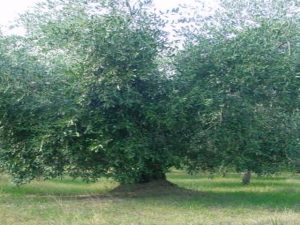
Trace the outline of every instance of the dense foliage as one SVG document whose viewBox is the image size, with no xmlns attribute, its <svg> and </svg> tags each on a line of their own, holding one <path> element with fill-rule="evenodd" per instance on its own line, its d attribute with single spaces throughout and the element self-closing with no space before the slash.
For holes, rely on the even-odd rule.
<svg viewBox="0 0 300 225">
<path fill-rule="evenodd" d="M 47 0 L 22 16 L 18 22 L 28 31 L 24 37 L 12 36 L 0 36 L 0 167 L 13 175 L 15 182 L 21 183 L 42 177 L 47 179 L 65 175 L 93 180 L 103 177 L 111 177 L 121 182 L 146 182 L 156 179 L 164 179 L 169 167 L 187 167 L 190 171 L 205 170 L 213 171 L 217 169 L 230 167 L 240 171 L 253 171 L 260 174 L 276 172 L 282 166 L 297 166 L 299 162 L 299 106 L 300 40 L 298 7 L 293 0 L 282 7 L 280 0 L 268 2 L 244 1 L 238 4 L 233 1 L 223 1 L 220 7 L 212 17 L 201 18 L 195 13 L 191 23 L 196 24 L 197 30 L 183 29 L 186 41 L 182 48 L 175 52 L 174 60 L 170 60 L 173 47 L 164 28 L 166 22 L 151 9 L 151 1 L 139 1 L 134 3 L 126 1 Z"/>
<path fill-rule="evenodd" d="M 228 10 L 217 16 L 218 20 L 210 21 L 196 32 L 188 33 L 188 40 L 183 51 L 178 55 L 176 84 L 178 93 L 174 104 L 181 115 L 182 122 L 176 125 L 182 129 L 181 133 L 188 134 L 184 138 L 182 147 L 187 149 L 186 157 L 191 170 L 203 169 L 213 171 L 217 168 L 233 167 L 238 171 L 253 171 L 259 174 L 276 172 L 299 157 L 299 132 L 296 127 L 299 110 L 299 89 L 300 85 L 299 72 L 299 42 L 300 38 L 299 25 L 299 16 L 292 12 L 295 6 L 293 0 L 283 6 L 281 1 L 266 2 L 252 1 L 245 1 L 230 9 L 228 6 L 233 6 L 233 1 L 223 1 L 221 6 Z M 263 8 L 257 7 L 263 4 Z"/>
</svg>

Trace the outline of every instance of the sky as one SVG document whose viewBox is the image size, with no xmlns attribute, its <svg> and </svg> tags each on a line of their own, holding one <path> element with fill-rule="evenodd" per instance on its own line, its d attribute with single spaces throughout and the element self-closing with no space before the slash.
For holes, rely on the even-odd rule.
<svg viewBox="0 0 300 225">
<path fill-rule="evenodd" d="M 24 12 L 24 11 L 35 3 L 39 1 L 40 0 L 0 0 L 0 24 L 3 25 L 7 25 L 13 20 L 17 17 L 18 13 Z"/>
<path fill-rule="evenodd" d="M 0 25 L 5 26 L 9 25 L 16 17 L 17 19 L 17 15 L 25 11 L 36 3 L 40 1 L 41 0 L 0 0 Z M 155 5 L 162 10 L 165 9 L 172 8 L 177 6 L 181 3 L 182 4 L 193 4 L 194 0 L 154 0 Z"/>
</svg>

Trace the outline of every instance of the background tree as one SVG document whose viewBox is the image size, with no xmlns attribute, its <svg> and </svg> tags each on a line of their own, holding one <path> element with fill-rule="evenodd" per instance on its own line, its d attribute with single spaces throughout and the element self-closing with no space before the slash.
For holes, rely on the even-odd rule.
<svg viewBox="0 0 300 225">
<path fill-rule="evenodd" d="M 54 149 L 48 151 L 48 159 L 42 154 L 44 145 L 46 139 L 61 138 L 54 134 L 50 135 L 54 127 L 60 125 L 56 122 L 61 120 L 63 115 L 62 108 L 68 106 L 68 101 L 64 98 L 66 89 L 64 78 L 54 75 L 50 77 L 47 69 L 39 60 L 36 56 L 32 55 L 24 39 L 19 37 L 1 37 L 1 42 L 0 55 L 1 59 L 0 74 L 1 75 L 0 90 L 0 166 L 13 175 L 15 182 L 28 181 L 43 174 L 46 177 L 58 175 L 56 172 L 61 168 L 61 163 L 64 159 L 63 155 L 58 152 Z"/>
<path fill-rule="evenodd" d="M 238 171 L 248 171 L 245 178 L 250 178 L 249 172 L 253 171 L 259 174 L 276 172 L 283 165 L 291 162 L 289 156 L 293 152 L 299 150 L 299 134 L 292 127 L 299 110 L 299 79 L 297 75 L 297 56 L 299 52 L 299 17 L 296 12 L 299 8 L 294 1 L 222 1 L 214 16 L 202 18 L 195 16 L 194 23 L 199 25 L 191 31 L 184 29 L 187 39 L 184 48 L 177 58 L 177 71 L 174 104 L 175 114 L 180 114 L 180 123 L 175 123 L 182 149 L 187 149 L 186 162 L 190 170 L 200 169 L 213 171 L 217 168 L 227 166 L 234 167 Z M 249 183 L 249 179 L 244 179 L 245 183 Z"/>
</svg>

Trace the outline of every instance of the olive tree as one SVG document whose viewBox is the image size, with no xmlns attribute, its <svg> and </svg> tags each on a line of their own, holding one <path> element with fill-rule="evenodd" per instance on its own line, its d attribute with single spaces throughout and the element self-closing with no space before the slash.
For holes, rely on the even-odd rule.
<svg viewBox="0 0 300 225">
<path fill-rule="evenodd" d="M 219 8 L 213 16 L 203 18 L 196 15 L 193 20 L 193 30 L 184 29 L 187 40 L 182 51 L 177 55 L 174 100 L 174 114 L 180 114 L 180 122 L 174 124 L 178 131 L 181 148 L 186 148 L 186 163 L 191 171 L 200 169 L 213 171 L 220 167 L 233 167 L 238 171 L 246 171 L 244 182 L 248 184 L 250 177 L 250 172 L 253 171 L 259 174 L 275 172 L 283 166 L 291 162 L 290 158 L 291 152 L 299 151 L 299 133 L 295 133 L 295 115 L 299 113 L 299 86 L 300 82 L 297 57 L 299 53 L 299 7 L 295 1 L 221 1 Z"/>
<path fill-rule="evenodd" d="M 133 183 L 146 182 L 157 179 L 165 179 L 166 170 L 177 163 L 176 153 L 170 148 L 171 136 L 165 121 L 167 106 L 169 85 L 168 78 L 161 72 L 159 61 L 167 47 L 165 33 L 162 29 L 164 23 L 159 16 L 147 9 L 151 5 L 151 1 L 139 1 L 134 4 L 127 1 L 113 1 L 49 0 L 38 4 L 36 8 L 26 13 L 18 21 L 27 31 L 23 41 L 26 48 L 25 64 L 20 62 L 24 59 L 17 59 L 16 64 L 21 70 L 36 64 L 43 69 L 22 72 L 22 78 L 16 83 L 8 81 L 12 91 L 20 84 L 20 96 L 8 100 L 9 104 L 19 104 L 21 109 L 1 104 L 1 136 L 0 165 L 13 175 L 18 183 L 22 183 L 39 177 L 50 178 L 65 175 L 84 178 L 86 180 L 95 180 L 101 177 L 111 177 L 123 183 Z M 8 74 L 13 80 L 20 75 L 13 69 Z M 6 85 L 1 83 L 1 95 L 7 95 Z M 30 85 L 36 85 L 40 84 L 38 92 L 31 91 Z M 27 84 L 25 80 L 32 76 L 32 80 Z M 9 128 L 22 130 L 8 132 Z M 7 74 L 1 71 L 1 79 Z M 17 118 L 8 120 L 7 116 Z M 43 88 L 49 84 L 50 88 Z M 8 64 L 2 68 L 7 69 Z"/>
<path fill-rule="evenodd" d="M 23 38 L 11 36 L 13 37 L 1 37 L 0 58 L 1 56 L 0 75 L 0 167 L 6 170 L 13 175 L 15 182 L 22 182 L 28 181 L 43 174 L 46 177 L 58 174 L 54 171 L 61 169 L 60 161 L 64 159 L 63 155 L 59 153 L 51 155 L 51 151 L 56 152 L 58 151 L 52 148 L 47 154 L 52 157 L 46 157 L 42 155 L 44 143 L 47 138 L 54 138 L 53 128 L 58 126 L 63 114 L 62 110 L 68 103 L 64 97 L 66 88 L 64 88 L 66 81 L 61 77 L 49 76 L 47 67 L 41 63 L 37 57 L 31 54 L 25 41 Z"/>
</svg>

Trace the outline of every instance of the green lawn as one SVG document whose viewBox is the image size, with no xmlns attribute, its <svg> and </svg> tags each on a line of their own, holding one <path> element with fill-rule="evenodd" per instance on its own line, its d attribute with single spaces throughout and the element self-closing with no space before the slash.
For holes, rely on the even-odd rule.
<svg viewBox="0 0 300 225">
<path fill-rule="evenodd" d="M 209 180 L 206 176 L 189 176 L 179 171 L 174 171 L 168 175 L 168 180 L 178 185 L 173 186 L 160 183 L 134 187 L 116 188 L 118 184 L 112 181 L 104 180 L 97 183 L 87 184 L 78 180 L 65 179 L 42 182 L 35 182 L 18 188 L 11 184 L 7 176 L 1 175 L 0 180 L 0 225 L 13 225 L 17 224 L 36 225 L 50 224 L 57 225 L 84 224 L 88 225 L 115 224 L 129 225 L 142 224 L 174 225 L 179 224 L 198 224 L 208 225 L 212 224 L 225 225 L 247 225 L 251 224 L 260 225 L 266 224 L 275 225 L 300 225 L 300 176 L 294 176 L 290 174 L 269 178 L 254 178 L 250 186 L 242 186 L 238 175 L 231 175 L 226 178 L 217 177 Z"/>
</svg>

